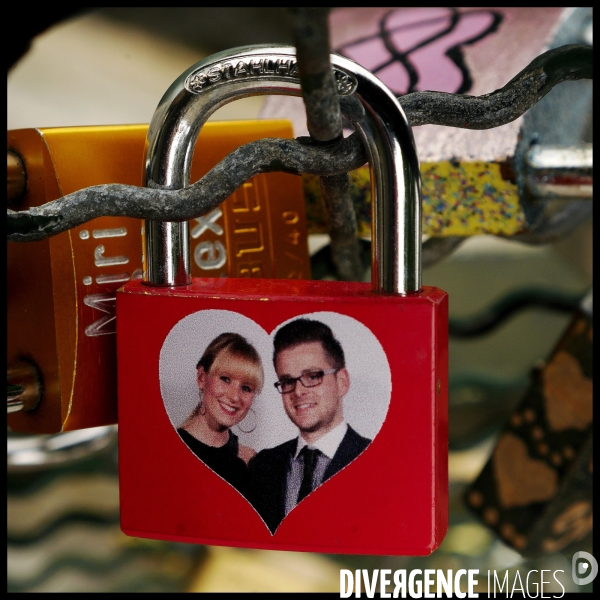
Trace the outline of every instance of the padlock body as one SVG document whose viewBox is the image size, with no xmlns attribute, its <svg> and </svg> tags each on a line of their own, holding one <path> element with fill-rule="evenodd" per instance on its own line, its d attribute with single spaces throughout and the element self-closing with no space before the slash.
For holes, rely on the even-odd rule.
<svg viewBox="0 0 600 600">
<path fill-rule="evenodd" d="M 195 543 L 296 551 L 392 555 L 428 555 L 440 545 L 447 528 L 448 477 L 447 473 L 448 321 L 447 293 L 427 286 L 420 293 L 402 296 L 373 293 L 369 284 L 320 281 L 216 278 L 194 279 L 191 285 L 178 288 L 157 288 L 130 281 L 117 294 L 117 326 L 119 404 L 119 458 L 122 531 L 133 536 Z M 350 427 L 371 441 L 357 457 L 326 481 L 288 513 L 273 533 L 247 499 L 210 468 L 185 445 L 176 430 L 187 410 L 180 407 L 196 380 L 195 365 L 207 344 L 218 334 L 229 330 L 246 336 L 261 353 L 265 377 L 264 388 L 254 401 L 261 437 L 256 452 L 299 434 L 282 409 L 282 397 L 275 388 L 272 342 L 274 332 L 285 323 L 301 317 L 326 322 L 343 345 L 350 384 L 344 403 L 344 417 Z"/>
</svg>

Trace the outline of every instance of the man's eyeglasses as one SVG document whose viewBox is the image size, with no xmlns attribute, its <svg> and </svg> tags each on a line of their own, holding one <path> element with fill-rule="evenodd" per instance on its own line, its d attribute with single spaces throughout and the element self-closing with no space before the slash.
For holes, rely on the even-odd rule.
<svg viewBox="0 0 600 600">
<path fill-rule="evenodd" d="M 284 378 L 278 381 L 274 384 L 280 394 L 290 393 L 295 390 L 297 382 L 300 381 L 303 386 L 308 388 L 317 386 L 321 384 L 325 375 L 335 373 L 341 369 L 336 368 L 325 371 L 321 370 L 304 373 L 300 376 L 295 378 Z"/>
</svg>

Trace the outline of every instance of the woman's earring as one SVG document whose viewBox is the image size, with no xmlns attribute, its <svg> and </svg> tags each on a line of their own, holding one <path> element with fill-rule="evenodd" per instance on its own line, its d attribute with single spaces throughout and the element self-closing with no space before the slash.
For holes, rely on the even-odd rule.
<svg viewBox="0 0 600 600">
<path fill-rule="evenodd" d="M 246 434 L 251 433 L 256 429 L 258 423 L 258 419 L 256 413 L 253 408 L 249 408 L 249 414 L 252 413 L 254 421 L 252 426 L 251 427 L 251 428 L 246 429 L 242 428 L 242 423 L 246 423 L 245 422 L 248 417 L 248 415 L 244 418 L 244 420 L 237 425 L 241 432 Z"/>
<path fill-rule="evenodd" d="M 204 416 L 206 413 L 206 408 L 203 403 L 203 395 L 201 391 L 200 396 L 200 401 L 198 405 L 197 412 L 198 415 Z"/>
</svg>

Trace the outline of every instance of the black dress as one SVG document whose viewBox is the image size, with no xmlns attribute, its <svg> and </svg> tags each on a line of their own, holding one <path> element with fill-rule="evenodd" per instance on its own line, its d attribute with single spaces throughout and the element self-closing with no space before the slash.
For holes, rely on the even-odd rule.
<svg viewBox="0 0 600 600">
<path fill-rule="evenodd" d="M 246 496 L 248 485 L 248 476 L 246 463 L 238 457 L 238 447 L 239 445 L 237 436 L 229 430 L 229 438 L 225 445 L 218 447 L 210 446 L 196 439 L 184 429 L 178 428 L 177 431 L 183 441 L 201 461 L 234 487 L 241 493 Z"/>
</svg>

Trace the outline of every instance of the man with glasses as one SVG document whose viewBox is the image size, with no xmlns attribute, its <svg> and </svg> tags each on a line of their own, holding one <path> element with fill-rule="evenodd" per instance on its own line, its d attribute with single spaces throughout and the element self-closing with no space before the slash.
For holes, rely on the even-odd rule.
<svg viewBox="0 0 600 600">
<path fill-rule="evenodd" d="M 371 440 L 361 436 L 345 422 L 343 414 L 343 399 L 350 387 L 350 377 L 346 368 L 343 349 L 330 328 L 320 321 L 299 318 L 281 327 L 275 335 L 273 360 L 278 379 L 275 386 L 281 395 L 286 414 L 299 429 L 299 436 L 274 448 L 260 451 L 249 464 L 252 489 L 252 503 L 273 533 L 285 516 L 312 491 L 350 463 L 367 447 Z"/>
</svg>

